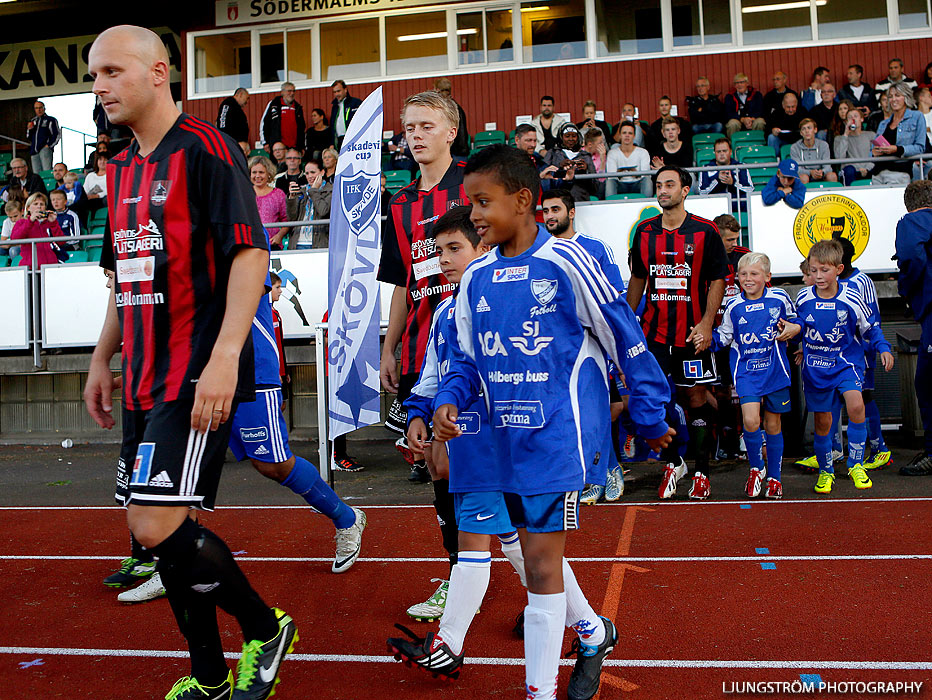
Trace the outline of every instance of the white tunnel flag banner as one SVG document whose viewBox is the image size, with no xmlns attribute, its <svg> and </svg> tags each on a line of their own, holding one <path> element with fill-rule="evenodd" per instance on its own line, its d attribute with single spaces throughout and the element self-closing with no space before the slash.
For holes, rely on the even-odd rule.
<svg viewBox="0 0 932 700">
<path fill-rule="evenodd" d="M 380 182 L 383 114 L 382 91 L 380 86 L 368 96 L 357 111 L 348 127 L 338 160 L 331 211 L 329 247 L 329 312 L 328 334 L 329 436 L 331 440 L 352 430 L 379 422 L 380 418 L 379 342 L 381 317 L 377 276 L 381 239 Z"/>
</svg>

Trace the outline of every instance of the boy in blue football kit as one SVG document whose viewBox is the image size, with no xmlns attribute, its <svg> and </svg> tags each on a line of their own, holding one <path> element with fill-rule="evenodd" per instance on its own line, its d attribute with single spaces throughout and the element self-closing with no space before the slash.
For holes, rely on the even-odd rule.
<svg viewBox="0 0 932 700">
<path fill-rule="evenodd" d="M 736 389 L 741 403 L 745 442 L 750 468 L 746 491 L 750 498 L 758 496 L 766 477 L 766 498 L 782 499 L 781 469 L 783 450 L 783 435 L 781 429 L 781 414 L 790 412 L 790 367 L 784 342 L 800 332 L 799 325 L 787 322 L 796 316 L 792 302 L 784 290 L 766 287 L 771 278 L 769 257 L 762 253 L 750 252 L 741 257 L 737 265 L 737 277 L 741 291 L 727 306 L 721 323 L 714 331 L 713 345 L 716 350 L 731 347 L 730 361 Z M 764 425 L 767 435 L 767 463 L 765 469 L 763 457 L 763 437 L 761 433 L 761 404 L 764 408 Z"/>
<path fill-rule="evenodd" d="M 482 241 L 499 247 L 470 266 L 463 277 L 454 310 L 458 346 L 435 399 L 434 430 L 436 440 L 447 441 L 463 434 L 457 423 L 460 408 L 470 406 L 482 391 L 490 417 L 498 473 L 512 525 L 527 529 L 522 542 L 529 593 L 525 616 L 526 697 L 554 698 L 564 627 L 568 609 L 578 611 L 573 653 L 578 655 L 567 693 L 574 700 L 591 698 L 598 690 L 602 663 L 618 639 L 613 622 L 596 616 L 563 562 L 567 530 L 578 528 L 578 493 L 585 483 L 605 481 L 605 463 L 601 453 L 609 420 L 605 353 L 631 381 L 630 414 L 653 449 L 668 445 L 673 432 L 663 420 L 670 387 L 647 346 L 632 311 L 589 254 L 577 243 L 554 238 L 535 223 L 534 212 L 540 189 L 539 175 L 526 155 L 508 146 L 491 146 L 469 158 L 463 183 L 473 208 L 471 218 Z"/>
<path fill-rule="evenodd" d="M 454 314 L 455 297 L 449 297 L 440 303 L 434 313 L 424 360 L 418 380 L 404 404 L 408 422 L 408 444 L 417 456 L 430 452 L 427 464 L 433 478 L 448 479 L 453 498 L 458 532 L 458 559 L 452 568 L 439 630 L 422 638 L 399 625 L 414 641 L 396 638 L 388 639 L 389 650 L 397 657 L 444 678 L 458 678 L 462 664 L 465 636 L 489 586 L 491 566 L 490 535 L 498 535 L 504 554 L 525 584 L 524 562 L 518 535 L 511 523 L 504 501 L 491 442 L 488 414 L 483 400 L 479 398 L 458 415 L 458 422 L 463 433 L 463 438 L 446 444 L 428 442 L 428 425 L 432 419 L 434 398 L 457 341 Z M 449 283 L 458 284 L 468 264 L 490 250 L 482 243 L 470 220 L 470 206 L 459 206 L 445 213 L 434 224 L 431 234 L 438 252 L 440 268 Z"/>
<path fill-rule="evenodd" d="M 835 240 L 823 240 L 813 245 L 808 256 L 810 271 L 815 281 L 814 286 L 805 288 L 799 293 L 796 303 L 798 319 L 803 329 L 803 377 L 808 410 L 814 413 L 815 425 L 814 445 L 819 464 L 819 477 L 814 490 L 818 493 L 830 493 L 835 481 L 830 433 L 833 397 L 838 394 L 844 398 L 849 419 L 848 430 L 848 473 L 858 489 L 870 488 L 872 484 L 863 467 L 864 451 L 867 434 L 862 393 L 865 370 L 864 344 L 869 343 L 880 352 L 881 362 L 887 372 L 893 367 L 893 356 L 877 322 L 854 287 L 838 283 L 838 276 L 843 270 L 843 247 Z"/>
</svg>

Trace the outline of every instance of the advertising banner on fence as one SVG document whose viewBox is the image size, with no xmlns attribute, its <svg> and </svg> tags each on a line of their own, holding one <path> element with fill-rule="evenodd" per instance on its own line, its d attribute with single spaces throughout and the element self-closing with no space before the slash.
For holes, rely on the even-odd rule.
<svg viewBox="0 0 932 700">
<path fill-rule="evenodd" d="M 815 242 L 837 235 L 850 239 L 855 249 L 854 265 L 866 273 L 896 272 L 896 263 L 891 258 L 895 252 L 895 234 L 897 221 L 907 212 L 903 201 L 904 187 L 850 187 L 808 191 L 802 208 L 797 210 L 782 202 L 769 206 L 763 204 L 760 193 L 754 193 L 750 199 L 750 246 L 752 250 L 766 253 L 771 259 L 772 275 L 777 276 L 799 276 L 799 265 Z"/>
<path fill-rule="evenodd" d="M 23 267 L 0 269 L 0 298 L 3 302 L 0 307 L 0 350 L 29 349 L 29 312 L 27 288 L 27 268 Z"/>
<path fill-rule="evenodd" d="M 381 234 L 381 199 L 380 195 L 382 111 L 382 92 L 379 86 L 362 103 L 349 126 L 341 149 L 334 181 L 329 242 L 329 298 L 328 347 L 330 439 L 380 421 L 380 285 L 376 278 L 380 256 Z"/>
</svg>

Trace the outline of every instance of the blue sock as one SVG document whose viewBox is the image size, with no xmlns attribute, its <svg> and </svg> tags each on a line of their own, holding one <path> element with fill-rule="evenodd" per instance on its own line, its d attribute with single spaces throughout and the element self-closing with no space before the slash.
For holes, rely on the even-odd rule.
<svg viewBox="0 0 932 700">
<path fill-rule="evenodd" d="M 848 439 L 849 451 L 847 465 L 849 469 L 858 464 L 863 464 L 864 459 L 865 445 L 867 437 L 867 426 L 866 422 L 856 423 L 849 420 L 848 429 Z"/>
<path fill-rule="evenodd" d="M 782 432 L 774 434 L 767 434 L 767 473 L 768 477 L 773 478 L 780 482 L 781 478 L 782 461 L 784 449 L 784 438 Z"/>
<path fill-rule="evenodd" d="M 282 484 L 304 499 L 310 506 L 329 518 L 333 521 L 336 528 L 343 529 L 350 527 L 354 524 L 356 516 L 352 508 L 345 504 L 329 486 L 322 480 L 318 471 L 315 466 L 305 459 L 299 456 L 295 456 L 295 464 L 288 476 Z"/>
<path fill-rule="evenodd" d="M 823 435 L 815 434 L 814 439 L 814 448 L 820 470 L 834 475 L 834 470 L 832 456 L 832 440 L 830 435 Z"/>
<path fill-rule="evenodd" d="M 745 430 L 743 434 L 747 451 L 748 460 L 750 468 L 763 469 L 764 465 L 763 457 L 762 453 L 763 441 L 762 431 L 759 427 L 756 431 L 751 431 Z"/>
<path fill-rule="evenodd" d="M 832 439 L 832 449 L 837 452 L 842 452 L 842 447 L 840 433 L 842 400 L 836 393 L 834 397 L 832 409 L 832 425 L 829 433 Z"/>
<path fill-rule="evenodd" d="M 881 419 L 879 410 L 876 401 L 872 400 L 865 403 L 865 410 L 871 450 L 871 454 L 887 451 L 887 447 L 883 438 L 881 428 Z"/>
</svg>

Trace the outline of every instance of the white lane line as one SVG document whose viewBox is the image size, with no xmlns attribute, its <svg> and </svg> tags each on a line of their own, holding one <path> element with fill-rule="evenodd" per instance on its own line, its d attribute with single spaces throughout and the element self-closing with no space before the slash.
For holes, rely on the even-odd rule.
<svg viewBox="0 0 932 700">
<path fill-rule="evenodd" d="M 607 659 L 603 665 L 613 667 L 644 668 L 725 669 L 837 669 L 860 670 L 932 670 L 932 661 L 871 661 L 861 660 L 839 661 L 791 660 L 694 660 L 670 659 Z M 87 656 L 155 658 L 187 658 L 188 652 L 178 650 L 145 650 L 1 646 L 0 654 L 48 656 Z M 396 662 L 392 656 L 384 655 L 322 654 L 306 654 L 294 653 L 288 655 L 288 661 L 321 662 L 379 663 Z M 524 658 L 494 657 L 467 657 L 464 663 L 476 665 L 501 666 L 524 666 Z M 229 659 L 239 659 L 240 653 L 226 652 L 225 657 Z M 561 665 L 568 666 L 576 662 L 570 659 L 561 659 Z"/>
<path fill-rule="evenodd" d="M 678 506 L 699 507 L 748 505 L 763 506 L 778 506 L 790 504 L 822 505 L 844 503 L 898 503 L 927 502 L 932 501 L 932 497 L 880 497 L 874 498 L 800 499 L 783 499 L 777 500 L 765 499 L 726 501 L 662 501 L 599 503 L 596 508 L 612 508 L 633 506 L 646 507 L 673 507 Z M 126 510 L 120 506 L 0 506 L 0 510 L 23 511 L 64 510 Z M 234 510 L 310 510 L 307 505 L 234 505 L 230 506 L 218 506 L 216 511 Z M 364 510 L 375 509 L 433 509 L 433 505 L 363 505 L 358 506 Z"/>
<path fill-rule="evenodd" d="M 567 557 L 568 561 L 587 563 L 656 563 L 749 562 L 769 561 L 886 561 L 932 560 L 932 554 L 878 554 L 876 555 L 786 555 L 718 556 L 624 557 Z M 125 559 L 125 555 L 0 555 L 0 560 L 40 561 L 45 560 L 68 561 L 117 561 Z M 360 557 L 356 563 L 430 563 L 449 562 L 447 557 Z M 332 562 L 333 557 L 264 557 L 236 556 L 237 561 L 275 563 Z M 492 562 L 507 562 L 505 557 L 493 557 Z"/>
</svg>

